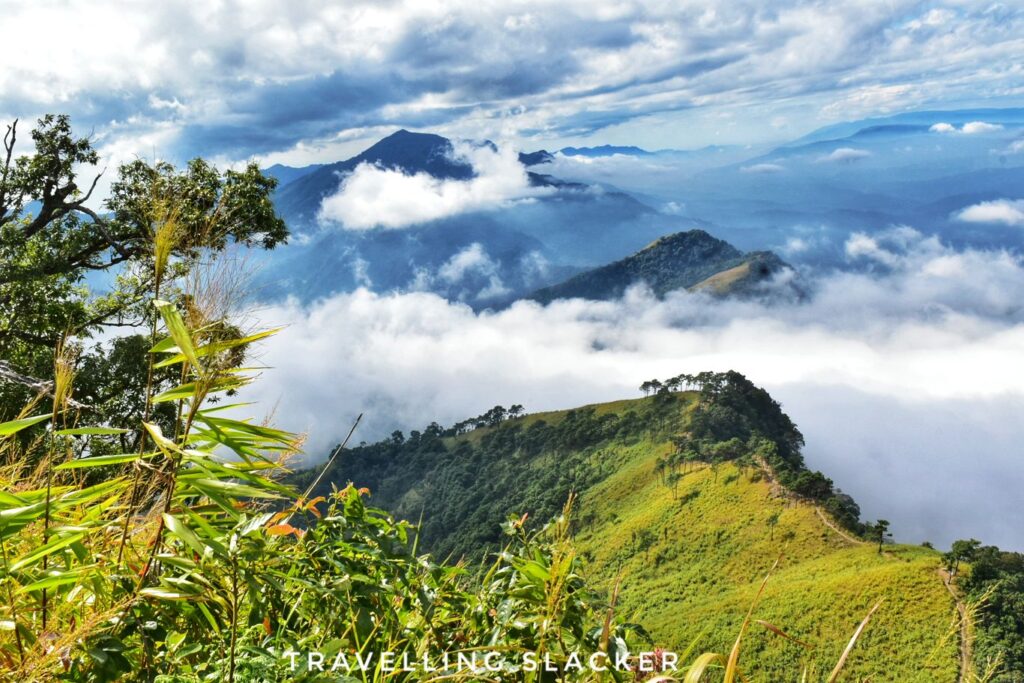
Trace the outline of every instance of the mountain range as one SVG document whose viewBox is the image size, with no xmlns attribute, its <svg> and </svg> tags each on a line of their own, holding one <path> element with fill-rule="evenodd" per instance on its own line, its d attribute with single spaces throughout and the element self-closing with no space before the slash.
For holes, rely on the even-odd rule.
<svg viewBox="0 0 1024 683">
<path fill-rule="evenodd" d="M 645 254 L 642 249 L 662 237 L 701 228 L 739 252 L 764 253 L 755 272 L 778 270 L 782 256 L 794 267 L 854 268 L 842 246 L 851 232 L 873 233 L 900 224 L 931 233 L 956 246 L 1018 248 L 1019 228 L 1004 222 L 969 223 L 959 219 L 960 211 L 978 202 L 1019 198 L 1024 181 L 1024 109 L 921 112 L 835 124 L 777 147 L 747 150 L 711 146 L 694 151 L 661 150 L 654 152 L 633 146 L 570 147 L 519 153 L 518 159 L 535 194 L 399 227 L 351 230 L 341 223 L 321 221 L 321 206 L 361 164 L 451 183 L 456 190 L 480 177 L 480 170 L 444 136 L 400 130 L 347 160 L 298 168 L 276 165 L 265 170 L 280 181 L 273 200 L 296 237 L 293 244 L 268 258 L 259 285 L 266 299 L 293 296 L 307 301 L 360 287 L 381 291 L 426 290 L 482 310 L 525 298 L 546 301 L 563 295 L 614 296 L 639 275 L 660 292 L 700 285 L 696 275 L 722 273 L 738 254 L 709 252 L 709 263 L 698 265 L 699 251 L 687 255 L 679 244 L 669 259 L 664 248 Z M 730 292 L 722 283 L 751 282 L 739 270 L 707 284 L 715 291 Z M 490 141 L 471 144 L 496 149 Z"/>
</svg>

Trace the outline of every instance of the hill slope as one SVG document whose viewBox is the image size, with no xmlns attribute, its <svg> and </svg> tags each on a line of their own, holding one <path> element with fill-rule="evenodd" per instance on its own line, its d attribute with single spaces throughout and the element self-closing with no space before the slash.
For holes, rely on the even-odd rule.
<svg viewBox="0 0 1024 683">
<path fill-rule="evenodd" d="M 660 297 L 675 289 L 695 289 L 718 295 L 749 295 L 754 293 L 759 285 L 789 267 L 773 252 L 757 252 L 743 253 L 725 241 L 716 238 L 702 230 L 697 229 L 661 237 L 636 253 L 613 263 L 578 274 L 563 282 L 537 290 L 529 298 L 545 303 L 558 299 L 579 298 L 606 300 L 619 297 L 630 285 L 643 281 Z"/>
<path fill-rule="evenodd" d="M 526 416 L 499 408 L 446 429 L 438 425 L 343 453 L 316 494 L 351 481 L 371 489 L 375 503 L 413 520 L 422 517 L 421 546 L 441 556 L 480 558 L 500 542 L 499 525 L 509 513 L 541 522 L 556 514 L 570 491 L 579 492 L 575 539 L 594 576 L 610 596 L 621 575 L 620 612 L 648 627 L 656 644 L 682 650 L 700 635 L 699 651 L 727 651 L 764 575 L 781 554 L 782 558 L 755 616 L 816 647 L 807 650 L 758 626 L 750 634 L 742 661 L 752 681 L 792 681 L 805 663 L 827 673 L 864 615 L 879 599 L 885 601 L 847 666 L 847 680 L 954 681 L 958 667 L 956 638 L 946 638 L 955 605 L 937 575 L 939 553 L 925 548 L 889 546 L 885 552 L 837 531 L 821 508 L 835 510 L 851 527 L 856 509 L 822 474 L 807 471 L 799 454 L 800 434 L 771 398 L 738 375 L 705 373 L 682 383 L 701 385 L 701 392 L 660 392 L 648 398 Z M 781 487 L 779 481 L 806 494 L 798 498 Z"/>
</svg>

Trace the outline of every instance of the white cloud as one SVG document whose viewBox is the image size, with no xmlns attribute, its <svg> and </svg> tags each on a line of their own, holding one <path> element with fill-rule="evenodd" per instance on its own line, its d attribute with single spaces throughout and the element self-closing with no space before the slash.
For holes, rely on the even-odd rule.
<svg viewBox="0 0 1024 683">
<path fill-rule="evenodd" d="M 1012 226 L 1024 226 L 1024 200 L 1017 200 L 1002 199 L 984 202 L 967 207 L 954 215 L 959 221 L 978 223 L 999 223 Z"/>
<path fill-rule="evenodd" d="M 1012 436 L 991 444 L 967 439 L 988 424 L 985 414 L 1003 416 L 1011 406 L 1024 406 L 1024 379 L 1018 369 L 1024 337 L 1024 265 L 1018 257 L 999 251 L 955 250 L 913 230 L 900 228 L 875 237 L 873 247 L 859 249 L 887 262 L 885 273 L 841 272 L 819 280 L 810 303 L 773 305 L 708 299 L 702 295 L 675 293 L 661 301 L 639 288 L 615 302 L 560 301 L 545 307 L 522 301 L 503 311 L 478 313 L 428 293 L 378 295 L 364 290 L 329 298 L 307 307 L 291 302 L 262 310 L 264 324 L 289 323 L 289 327 L 262 348 L 258 360 L 273 368 L 245 396 L 277 407 L 278 421 L 288 428 L 310 431 L 310 454 L 320 458 L 359 411 L 368 413 L 358 439 L 374 439 L 396 428 L 420 428 L 429 420 L 451 423 L 497 404 L 521 403 L 536 411 L 633 396 L 641 380 L 688 371 L 737 369 L 784 400 L 786 409 L 809 436 L 808 458 L 835 478 L 839 486 L 873 502 L 871 514 L 893 519 L 900 537 L 923 519 L 942 520 L 926 530 L 930 541 L 972 535 L 1024 548 L 1024 512 L 1013 505 L 1024 475 L 1009 444 L 1024 440 L 1024 426 L 1009 415 L 1001 428 Z M 1005 496 L 986 495 L 1000 514 L 972 512 L 973 501 L 942 495 L 951 482 L 945 471 L 928 463 L 964 462 L 969 452 L 972 466 L 954 468 L 964 490 L 981 490 L 990 478 L 1005 482 Z M 858 439 L 836 438 L 836 416 L 821 407 L 829 394 L 857 398 L 838 405 L 845 425 L 871 425 Z M 897 504 L 887 516 L 884 498 L 913 488 L 915 508 Z M 940 420 L 946 432 L 938 436 L 931 426 L 939 408 L 952 410 L 964 420 Z M 895 472 L 916 478 L 879 480 L 878 472 Z M 840 461 L 874 464 L 861 467 L 829 467 Z M 461 262 L 482 262 L 478 255 Z"/>
<path fill-rule="evenodd" d="M 881 263 L 888 266 L 892 266 L 898 264 L 898 259 L 896 255 L 882 248 L 875 238 L 863 233 L 855 233 L 845 242 L 844 249 L 847 256 L 852 259 L 867 258 Z"/>
<path fill-rule="evenodd" d="M 325 222 L 334 222 L 349 230 L 366 230 L 379 227 L 397 229 L 466 212 L 491 210 L 507 206 L 515 201 L 550 193 L 550 189 L 531 186 L 526 172 L 512 149 L 506 146 L 496 151 L 487 146 L 456 145 L 456 156 L 469 162 L 477 174 L 469 180 L 439 179 L 425 172 L 408 174 L 400 170 L 388 169 L 367 163 L 360 164 L 352 173 L 343 178 L 338 191 L 324 199 L 320 209 L 320 219 Z"/>
<path fill-rule="evenodd" d="M 760 163 L 741 167 L 740 171 L 744 173 L 763 174 L 769 174 L 782 172 L 786 169 L 779 164 L 771 163 Z"/>
<path fill-rule="evenodd" d="M 998 131 L 1003 129 L 1003 126 L 999 124 L 995 124 L 979 121 L 965 123 L 960 130 L 965 134 L 976 134 L 993 132 Z"/>
<path fill-rule="evenodd" d="M 937 123 L 928 128 L 932 132 L 936 132 L 945 134 L 960 133 L 968 135 L 995 132 L 1005 128 L 1000 124 L 996 124 L 980 121 L 974 121 L 963 124 L 959 130 L 955 125 L 944 122 Z"/>
<path fill-rule="evenodd" d="M 408 289 L 415 292 L 447 291 L 450 297 L 463 301 L 470 299 L 485 302 L 509 295 L 512 291 L 503 281 L 501 275 L 501 264 L 492 258 L 481 243 L 472 243 L 452 256 L 434 271 L 426 267 L 417 268 L 413 282 Z M 539 253 L 532 252 L 523 257 L 518 265 L 524 280 L 528 281 L 544 271 L 547 263 Z"/>
<path fill-rule="evenodd" d="M 828 163 L 852 163 L 861 159 L 871 156 L 870 152 L 860 149 L 845 147 L 837 149 L 826 155 L 819 157 L 818 161 Z"/>
<path fill-rule="evenodd" d="M 792 118 L 794 132 L 814 122 L 814 112 L 846 118 L 945 103 L 1019 94 L 1019 37 L 1024 31 L 1024 13 L 1010 3 L 998 5 L 941 0 L 924 8 L 911 0 L 872 4 L 753 0 L 730 6 L 705 0 L 674 4 L 652 0 L 569 0 L 556 6 L 541 0 L 522 0 L 511 10 L 502 3 L 350 0 L 342 5 L 295 0 L 286 12 L 267 0 L 244 3 L 168 0 L 155 6 L 124 0 L 69 0 L 59 3 L 6 3 L 4 69 L 0 71 L 0 110 L 28 117 L 47 110 L 67 110 L 101 132 L 111 121 L 149 113 L 211 131 L 204 143 L 237 155 L 316 151 L 342 129 L 428 122 L 460 137 L 511 134 L 567 138 L 633 120 L 637 136 L 656 128 L 660 144 L 687 144 L 718 132 L 734 141 L 764 140 L 769 122 Z M 700 117 L 669 119 L 673 125 L 743 109 L 738 126 L 707 131 L 692 125 L 651 126 L 647 117 L 701 111 Z M 39 26 L 47 27 L 48 41 L 36 39 Z M 255 126 L 273 134 L 248 135 Z M 197 139 L 183 134 L 181 145 Z"/>
<path fill-rule="evenodd" d="M 442 279 L 450 283 L 455 283 L 463 279 L 467 273 L 475 271 L 487 274 L 495 272 L 497 266 L 490 258 L 480 243 L 473 243 L 468 247 L 454 255 L 439 269 L 438 274 Z"/>
</svg>

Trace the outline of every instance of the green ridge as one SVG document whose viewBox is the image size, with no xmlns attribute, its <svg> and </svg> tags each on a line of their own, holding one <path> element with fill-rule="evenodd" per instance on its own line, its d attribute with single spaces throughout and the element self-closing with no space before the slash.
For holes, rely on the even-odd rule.
<svg viewBox="0 0 1024 683">
<path fill-rule="evenodd" d="M 884 601 L 848 660 L 843 680 L 914 681 L 955 681 L 959 668 L 957 635 L 951 629 L 955 606 L 937 574 L 941 555 L 927 548 L 887 545 L 884 551 L 827 526 L 815 502 L 787 493 L 763 467 L 766 458 L 741 457 L 724 463 L 675 462 L 678 483 L 658 463 L 679 450 L 681 441 L 691 438 L 703 406 L 698 392 L 662 392 L 647 398 L 502 420 L 494 410 L 478 419 L 479 428 L 460 434 L 467 422 L 447 430 L 439 426 L 346 452 L 324 480 L 340 486 L 350 481 L 371 488 L 375 503 L 409 519 L 423 518 L 420 546 L 441 556 L 464 557 L 475 563 L 499 542 L 498 524 L 510 514 L 527 514 L 536 526 L 557 514 L 570 490 L 579 493 L 574 540 L 598 586 L 610 597 L 620 576 L 619 614 L 648 628 L 657 645 L 681 651 L 698 637 L 697 651 L 728 652 L 764 576 L 781 555 L 755 615 L 814 647 L 807 649 L 754 624 L 747 637 L 741 661 L 749 680 L 770 683 L 791 680 L 807 665 L 824 680 L 862 619 L 877 601 Z M 777 422 L 762 415 L 740 415 L 737 422 L 769 428 Z M 823 478 L 804 469 L 798 452 L 790 454 L 790 479 L 801 473 Z M 714 443 L 700 446 L 715 454 Z M 757 409 L 767 416 L 770 406 Z"/>
</svg>

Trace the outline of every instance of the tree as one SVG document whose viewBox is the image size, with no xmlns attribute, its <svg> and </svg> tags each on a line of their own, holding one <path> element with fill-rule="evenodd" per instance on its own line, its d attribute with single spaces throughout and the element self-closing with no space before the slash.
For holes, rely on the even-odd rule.
<svg viewBox="0 0 1024 683">
<path fill-rule="evenodd" d="M 951 579 L 958 573 L 959 567 L 961 561 L 971 561 L 978 553 L 981 546 L 981 542 L 975 539 L 962 539 L 954 541 L 949 552 L 944 554 L 943 558 L 946 564 L 946 568 Z"/>
<path fill-rule="evenodd" d="M 152 293 L 161 272 L 153 257 L 154 225 L 174 225 L 161 239 L 166 258 L 163 263 L 181 275 L 205 252 L 222 250 L 232 242 L 270 249 L 287 240 L 288 230 L 276 215 L 270 198 L 277 181 L 262 174 L 254 162 L 241 171 L 221 172 L 201 159 L 192 160 L 182 171 L 167 162 L 148 163 L 140 159 L 121 166 L 100 211 L 90 205 L 102 172 L 81 183 L 78 174 L 100 162 L 89 139 L 74 136 L 68 116 L 46 114 L 31 133 L 34 152 L 18 156 L 18 120 L 8 125 L 0 155 L 0 311 L 0 359 L 27 376 L 48 376 L 56 344 L 67 336 L 83 338 L 105 325 L 131 326 L 145 325 L 153 314 L 146 293 Z M 126 269 L 114 294 L 93 298 L 82 284 L 85 274 L 120 265 Z M 0 388 L 0 414 L 9 413 L 25 399 L 26 392 L 7 381 Z"/>
<path fill-rule="evenodd" d="M 883 545 L 886 539 L 893 536 L 889 532 L 890 522 L 884 519 L 880 519 L 875 522 L 866 524 L 866 528 L 869 538 L 878 542 L 878 552 L 881 553 Z"/>
<path fill-rule="evenodd" d="M 673 499 L 676 499 L 677 496 L 678 484 L 682 477 L 681 473 L 673 472 L 668 475 L 667 480 L 667 485 L 671 487 L 673 491 Z"/>
<path fill-rule="evenodd" d="M 779 521 L 780 515 L 779 511 L 775 511 L 770 514 L 766 520 L 766 523 L 770 531 L 770 540 L 774 540 L 774 530 Z"/>
</svg>

